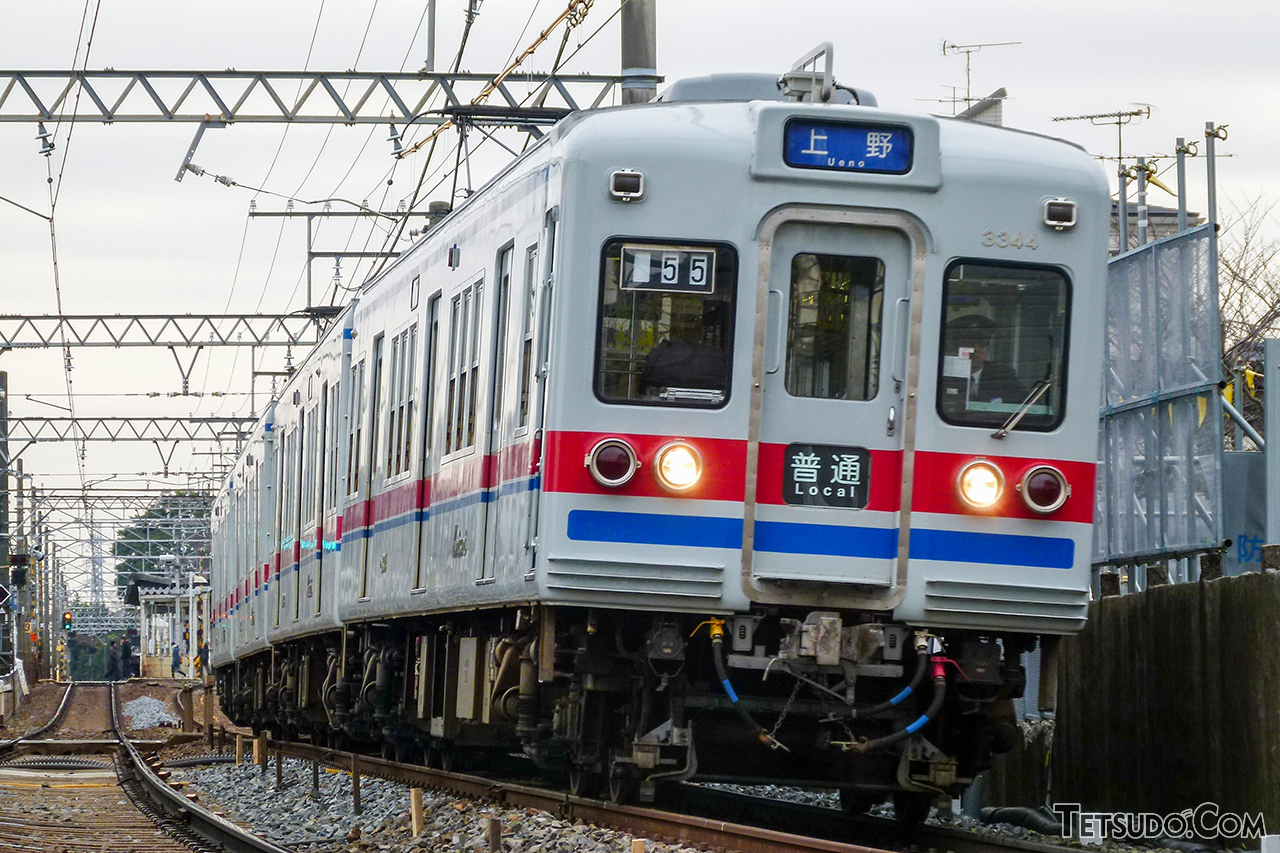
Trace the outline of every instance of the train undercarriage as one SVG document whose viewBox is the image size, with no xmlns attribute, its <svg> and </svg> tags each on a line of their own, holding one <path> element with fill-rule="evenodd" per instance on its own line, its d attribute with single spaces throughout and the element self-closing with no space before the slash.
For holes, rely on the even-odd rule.
<svg viewBox="0 0 1280 853">
<path fill-rule="evenodd" d="M 834 612 L 768 609 L 724 619 L 684 614 L 541 606 L 370 622 L 286 643 L 216 671 L 223 709 L 234 722 L 283 737 L 357 749 L 452 770 L 478 766 L 495 757 L 521 753 L 580 795 L 604 795 L 617 802 L 652 800 L 663 783 L 690 780 L 838 788 L 848 811 L 862 811 L 894 794 L 900 813 L 924 811 L 937 796 L 956 794 L 1019 737 L 1012 701 L 1021 695 L 1026 677 L 1019 656 L 1036 644 L 1035 636 L 923 631 Z"/>
</svg>

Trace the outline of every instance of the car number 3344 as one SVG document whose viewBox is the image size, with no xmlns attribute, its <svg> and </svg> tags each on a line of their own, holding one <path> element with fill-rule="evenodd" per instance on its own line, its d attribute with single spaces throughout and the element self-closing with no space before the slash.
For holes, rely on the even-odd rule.
<svg viewBox="0 0 1280 853">
<path fill-rule="evenodd" d="M 1001 249 L 1023 249 L 1034 250 L 1038 247 L 1036 235 L 1032 234 L 1024 239 L 1022 232 L 1011 233 L 1006 231 L 995 232 L 987 230 L 982 233 L 981 244 L 985 247 L 993 247 Z"/>
</svg>

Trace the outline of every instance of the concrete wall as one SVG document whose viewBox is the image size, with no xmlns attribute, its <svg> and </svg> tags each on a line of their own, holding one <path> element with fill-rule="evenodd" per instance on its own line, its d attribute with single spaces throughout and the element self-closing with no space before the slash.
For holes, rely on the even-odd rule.
<svg viewBox="0 0 1280 853">
<path fill-rule="evenodd" d="M 1280 573 L 1268 572 L 1197 583 L 1157 587 L 1140 594 L 1107 598 L 1092 605 L 1087 629 L 1063 644 L 1053 763 L 1053 801 L 1082 803 L 1086 810 L 1174 813 L 1210 801 L 1231 812 L 1263 812 L 1269 827 L 1280 827 Z"/>
</svg>

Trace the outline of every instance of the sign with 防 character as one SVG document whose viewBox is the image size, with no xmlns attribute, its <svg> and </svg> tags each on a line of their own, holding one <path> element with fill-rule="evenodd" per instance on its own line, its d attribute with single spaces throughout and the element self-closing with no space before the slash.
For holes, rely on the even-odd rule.
<svg viewBox="0 0 1280 853">
<path fill-rule="evenodd" d="M 709 294 L 714 292 L 715 249 L 707 248 L 629 244 L 622 247 L 621 254 L 622 266 L 621 289 Z"/>
<path fill-rule="evenodd" d="M 833 122 L 818 122 L 802 120 L 793 120 L 787 123 L 785 131 L 784 162 L 793 167 L 840 171 L 891 174 L 904 174 L 911 170 L 913 137 L 909 128 L 890 125 L 861 125 Z"/>
<path fill-rule="evenodd" d="M 871 471 L 871 455 L 865 448 L 806 444 L 792 444 L 787 447 L 784 462 L 784 476 L 783 497 L 785 502 L 792 505 L 863 509 L 868 502 Z"/>
</svg>

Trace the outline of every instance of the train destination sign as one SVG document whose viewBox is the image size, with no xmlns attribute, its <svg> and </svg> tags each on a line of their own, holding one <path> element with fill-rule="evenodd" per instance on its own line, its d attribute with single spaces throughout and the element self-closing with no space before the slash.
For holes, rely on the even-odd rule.
<svg viewBox="0 0 1280 853">
<path fill-rule="evenodd" d="M 622 247 L 621 254 L 622 264 L 621 289 L 706 294 L 713 294 L 716 251 L 712 248 L 630 244 Z"/>
<path fill-rule="evenodd" d="M 784 159 L 788 166 L 803 168 L 891 174 L 904 174 L 910 170 L 912 162 L 912 135 L 909 128 L 890 125 L 865 125 L 794 120 L 786 124 Z"/>
<path fill-rule="evenodd" d="M 871 456 L 866 448 L 807 444 L 792 444 L 787 447 L 784 462 L 783 496 L 785 503 L 793 505 L 863 509 L 868 502 L 871 471 Z"/>
</svg>

